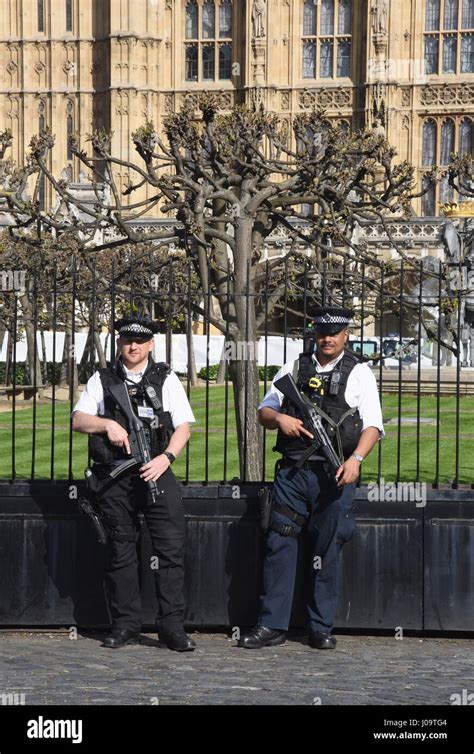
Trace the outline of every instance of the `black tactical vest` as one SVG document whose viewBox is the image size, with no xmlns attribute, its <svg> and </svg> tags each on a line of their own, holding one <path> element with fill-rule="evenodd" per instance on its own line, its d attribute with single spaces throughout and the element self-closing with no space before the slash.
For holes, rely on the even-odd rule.
<svg viewBox="0 0 474 754">
<path fill-rule="evenodd" d="M 100 377 L 104 393 L 104 414 L 100 417 L 113 419 L 129 432 L 128 421 L 109 391 L 110 387 L 125 381 L 127 385 L 133 409 L 138 414 L 138 406 L 153 407 L 145 391 L 146 387 L 150 385 L 155 389 L 161 408 L 160 410 L 153 409 L 154 419 L 142 418 L 149 437 L 152 457 L 161 454 L 166 448 L 173 431 L 170 413 L 162 410 L 162 392 L 163 384 L 171 369 L 164 363 L 155 363 L 150 357 L 147 367 L 141 381 L 137 384 L 127 381 L 124 369 L 120 358 L 114 365 L 99 370 Z M 109 463 L 129 457 L 122 448 L 111 445 L 106 433 L 102 434 L 89 435 L 89 450 L 91 458 L 97 463 Z"/>
<path fill-rule="evenodd" d="M 324 426 L 339 457 L 346 459 L 352 454 L 357 446 L 362 429 L 362 422 L 358 409 L 349 407 L 345 399 L 345 391 L 349 374 L 360 361 L 357 356 L 345 351 L 344 355 L 331 372 L 318 373 L 313 359 L 310 353 L 303 353 L 295 363 L 294 378 L 299 390 L 309 398 L 322 418 Z M 279 430 L 274 450 L 292 459 L 298 459 L 307 451 L 310 441 L 304 437 L 296 438 L 289 437 Z M 292 403 L 284 397 L 280 411 L 288 415 L 300 417 Z M 322 458 L 315 449 L 310 460 Z"/>
</svg>

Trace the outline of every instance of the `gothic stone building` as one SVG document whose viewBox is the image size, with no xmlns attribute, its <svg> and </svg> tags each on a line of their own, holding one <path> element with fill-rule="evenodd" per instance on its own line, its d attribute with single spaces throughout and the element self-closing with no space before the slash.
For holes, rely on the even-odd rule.
<svg viewBox="0 0 474 754">
<path fill-rule="evenodd" d="M 263 102 L 266 108 L 279 114 L 288 131 L 295 114 L 321 105 L 330 120 L 355 128 L 368 124 L 384 130 L 401 158 L 410 160 L 417 168 L 421 184 L 424 171 L 433 164 L 446 165 L 451 152 L 472 150 L 474 109 L 474 0 L 0 0 L 2 25 L 0 33 L 0 129 L 10 128 L 14 136 L 14 159 L 21 161 L 31 135 L 48 124 L 58 139 L 51 167 L 57 175 L 67 166 L 75 180 L 79 171 L 68 150 L 68 133 L 77 132 L 84 138 L 95 127 L 113 128 L 113 153 L 125 159 L 135 156 L 130 133 L 147 119 L 159 127 L 165 116 L 204 90 L 216 91 L 223 109 L 237 102 Z M 413 207 L 418 217 L 439 215 L 439 203 L 450 198 L 448 186 L 440 186 Z"/>
</svg>

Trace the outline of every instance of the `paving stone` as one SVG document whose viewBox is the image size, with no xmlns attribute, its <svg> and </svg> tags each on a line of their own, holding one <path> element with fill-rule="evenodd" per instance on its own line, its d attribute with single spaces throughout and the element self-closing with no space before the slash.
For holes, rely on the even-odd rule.
<svg viewBox="0 0 474 754">
<path fill-rule="evenodd" d="M 339 636 L 336 650 L 323 652 L 311 649 L 300 637 L 291 637 L 284 646 L 251 651 L 238 648 L 225 634 L 193 633 L 198 648 L 193 653 L 179 654 L 158 647 L 154 635 L 143 635 L 142 644 L 115 650 L 101 647 L 102 635 L 88 633 L 71 640 L 66 632 L 22 632 L 0 631 L 0 705 L 4 694 L 25 693 L 25 704 L 122 704 L 139 705 L 158 704 L 211 705 L 316 704 L 450 705 L 450 694 L 474 691 L 471 639 L 405 637 L 401 640 L 385 636 Z"/>
</svg>

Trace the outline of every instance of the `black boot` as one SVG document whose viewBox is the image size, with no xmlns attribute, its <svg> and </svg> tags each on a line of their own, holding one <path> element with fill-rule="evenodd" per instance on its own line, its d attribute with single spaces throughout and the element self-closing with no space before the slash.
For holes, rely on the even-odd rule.
<svg viewBox="0 0 474 754">
<path fill-rule="evenodd" d="M 262 626 L 256 625 L 249 633 L 242 636 L 238 641 L 237 646 L 252 649 L 261 648 L 267 646 L 275 646 L 284 644 L 286 640 L 286 632 L 284 631 L 272 629 Z"/>
<path fill-rule="evenodd" d="M 320 649 L 334 649 L 337 643 L 336 638 L 329 633 L 319 632 L 311 632 L 309 635 L 308 643 L 310 647 Z"/>
<path fill-rule="evenodd" d="M 195 643 L 186 633 L 183 628 L 172 632 L 165 632 L 161 630 L 159 633 L 159 647 L 166 647 L 172 650 L 180 652 L 193 651 L 196 647 Z"/>
<path fill-rule="evenodd" d="M 105 639 L 103 645 L 104 647 L 113 648 L 118 648 L 126 645 L 139 643 L 139 639 L 140 633 L 136 631 L 132 631 L 127 629 L 112 628 L 111 632 Z"/>
</svg>

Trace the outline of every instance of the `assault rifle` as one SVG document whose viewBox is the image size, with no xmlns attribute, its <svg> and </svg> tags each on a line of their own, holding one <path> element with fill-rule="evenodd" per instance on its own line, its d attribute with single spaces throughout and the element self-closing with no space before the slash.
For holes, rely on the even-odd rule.
<svg viewBox="0 0 474 754">
<path fill-rule="evenodd" d="M 140 467 L 152 460 L 150 445 L 150 433 L 148 428 L 140 418 L 134 412 L 126 384 L 123 382 L 120 384 L 114 385 L 109 388 L 111 394 L 127 419 L 129 427 L 129 440 L 131 451 L 131 458 L 116 466 L 109 474 L 113 478 L 117 478 L 128 469 L 138 465 Z M 147 483 L 152 496 L 153 502 L 157 502 L 159 494 L 158 488 L 156 482 L 151 481 Z"/>
<path fill-rule="evenodd" d="M 303 394 L 299 390 L 291 374 L 286 374 L 274 383 L 274 386 L 296 407 L 305 427 L 313 436 L 311 453 L 305 454 L 310 456 L 313 450 L 318 450 L 323 454 L 335 475 L 342 462 L 339 458 L 334 449 L 330 439 L 322 423 L 321 417 L 316 411 L 311 401 Z M 303 455 L 296 464 L 296 467 L 300 468 L 307 458 Z"/>
</svg>

